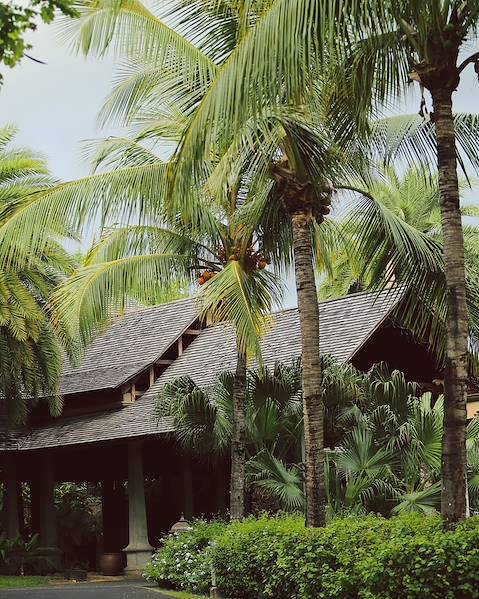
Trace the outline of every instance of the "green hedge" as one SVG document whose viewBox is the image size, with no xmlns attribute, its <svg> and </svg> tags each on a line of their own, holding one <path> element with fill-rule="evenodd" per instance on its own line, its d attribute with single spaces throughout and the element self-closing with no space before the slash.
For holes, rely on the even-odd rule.
<svg viewBox="0 0 479 599">
<path fill-rule="evenodd" d="M 259 597 L 272 597 L 276 599 L 351 598 L 375 599 L 380 598 L 441 598 L 462 599 L 479 597 L 479 518 L 472 519 L 453 532 L 443 533 L 439 517 L 408 516 L 389 519 L 370 516 L 362 518 L 347 518 L 335 521 L 323 529 L 305 529 L 300 518 L 283 518 L 252 520 L 233 524 L 218 538 L 214 561 L 220 590 L 231 599 L 255 599 Z"/>
<path fill-rule="evenodd" d="M 219 590 L 230 599 L 254 599 L 270 597 L 277 599 L 314 599 L 318 598 L 361 599 L 470 599 L 479 598 L 479 518 L 472 518 L 452 532 L 443 532 L 439 516 L 418 516 L 397 517 L 387 520 L 376 516 L 353 517 L 336 520 L 323 529 L 305 529 L 302 517 L 251 518 L 220 528 L 211 528 L 215 546 L 213 556 Z M 209 581 L 205 565 L 201 586 L 170 576 L 166 579 L 180 588 L 200 590 L 206 592 Z M 193 537 L 181 536 L 175 542 L 175 560 L 182 556 L 180 544 L 184 543 L 190 556 Z M 198 549 L 194 563 L 211 564 L 212 552 Z M 171 547 L 167 546 L 158 555 L 158 559 L 165 559 L 164 551 L 171 551 Z M 202 523 L 201 529 L 206 536 L 208 531 Z M 203 537 L 203 548 L 209 544 Z"/>
</svg>

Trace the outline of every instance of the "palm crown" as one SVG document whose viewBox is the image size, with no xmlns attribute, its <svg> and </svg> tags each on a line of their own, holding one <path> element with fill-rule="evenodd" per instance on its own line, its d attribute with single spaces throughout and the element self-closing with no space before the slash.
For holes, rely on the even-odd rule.
<svg viewBox="0 0 479 599">
<path fill-rule="evenodd" d="M 58 414 L 61 407 L 61 402 L 58 389 L 62 360 L 61 350 L 63 346 L 74 352 L 72 343 L 60 321 L 55 318 L 47 304 L 52 291 L 66 275 L 72 271 L 73 261 L 48 229 L 41 233 L 46 237 L 42 253 L 32 253 L 28 245 L 18 246 L 18 260 L 15 265 L 7 264 L 0 271 L 0 394 L 5 401 L 9 417 L 16 422 L 24 422 L 28 406 L 35 403 L 42 397 L 47 398 L 52 414 Z M 0 231 L 9 220 L 22 211 L 25 200 L 29 195 L 53 184 L 42 158 L 23 148 L 11 148 L 10 144 L 16 132 L 14 127 L 4 126 L 0 131 Z"/>
</svg>

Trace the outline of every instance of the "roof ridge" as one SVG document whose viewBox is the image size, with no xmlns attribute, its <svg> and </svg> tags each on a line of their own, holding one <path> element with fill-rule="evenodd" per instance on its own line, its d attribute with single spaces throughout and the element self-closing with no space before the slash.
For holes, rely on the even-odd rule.
<svg viewBox="0 0 479 599">
<path fill-rule="evenodd" d="M 193 296 L 188 296 L 190 297 L 180 298 L 152 306 L 145 306 L 139 305 L 128 308 L 121 314 L 117 314 L 112 317 L 114 318 L 127 316 L 131 314 L 140 313 L 153 310 L 157 310 L 167 306 L 170 306 L 174 304 L 191 302 L 197 299 L 197 298 Z"/>
<path fill-rule="evenodd" d="M 392 294 L 397 293 L 401 291 L 401 286 L 384 289 L 375 291 L 376 290 L 367 290 L 356 292 L 339 297 L 321 300 L 317 300 L 319 305 L 328 304 L 340 301 L 344 301 L 360 296 L 373 295 Z M 277 314 L 289 311 L 299 310 L 297 306 L 296 307 L 288 308 L 271 313 L 273 314 Z"/>
<path fill-rule="evenodd" d="M 318 305 L 330 304 L 336 302 L 343 302 L 359 296 L 374 295 L 378 296 L 384 294 L 390 295 L 396 294 L 401 292 L 401 286 L 393 287 L 376 291 L 372 291 L 368 290 L 352 293 L 341 297 L 324 300 L 318 300 Z M 271 316 L 284 314 L 290 312 L 298 312 L 298 306 L 288 308 L 279 309 L 270 313 Z M 228 321 L 222 321 L 222 322 L 210 324 L 207 328 L 211 328 L 223 325 L 228 324 Z"/>
</svg>

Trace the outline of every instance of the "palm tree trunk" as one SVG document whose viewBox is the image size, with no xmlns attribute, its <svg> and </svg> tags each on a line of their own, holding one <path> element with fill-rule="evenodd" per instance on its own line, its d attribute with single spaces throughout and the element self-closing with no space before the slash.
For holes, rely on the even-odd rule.
<svg viewBox="0 0 479 599">
<path fill-rule="evenodd" d="M 306 501 L 306 525 L 310 527 L 323 526 L 325 522 L 324 497 L 324 463 L 323 430 L 324 410 L 321 394 L 321 380 L 319 334 L 319 310 L 313 264 L 312 242 L 310 225 L 311 217 L 309 213 L 298 212 L 291 214 L 293 237 L 293 246 L 295 273 L 302 346 L 304 435 L 305 439 L 305 479 Z"/>
<path fill-rule="evenodd" d="M 445 407 L 442 458 L 442 481 L 441 512 L 447 523 L 456 522 L 466 517 L 466 491 L 467 487 L 466 452 L 466 413 L 467 392 L 466 387 L 468 371 L 468 316 L 467 312 L 463 238 L 457 170 L 455 136 L 451 91 L 444 89 L 431 90 L 434 109 L 434 118 L 437 142 L 439 184 L 441 197 L 441 211 L 448 307 L 445 364 Z"/>
<path fill-rule="evenodd" d="M 233 391 L 233 424 L 231 454 L 230 504 L 230 514 L 232 519 L 239 519 L 245 516 L 245 422 L 246 400 L 246 357 L 244 352 L 238 349 L 236 370 L 234 378 Z"/>
</svg>

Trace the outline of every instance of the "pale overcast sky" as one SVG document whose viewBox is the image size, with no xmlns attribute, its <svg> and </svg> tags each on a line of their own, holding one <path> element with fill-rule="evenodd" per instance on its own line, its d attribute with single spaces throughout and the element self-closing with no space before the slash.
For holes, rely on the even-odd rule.
<svg viewBox="0 0 479 599">
<path fill-rule="evenodd" d="M 75 178 L 88 172 L 88 167 L 80 161 L 80 140 L 109 135 L 109 131 L 98 131 L 96 124 L 97 114 L 112 85 L 115 74 L 115 62 L 110 58 L 100 60 L 72 55 L 56 33 L 55 27 L 41 24 L 36 32 L 30 38 L 34 45 L 31 55 L 45 61 L 47 65 L 41 65 L 26 59 L 12 70 L 2 66 L 5 81 L 0 91 L 0 108 L 1 122 L 12 122 L 20 128 L 18 140 L 22 143 L 42 152 L 46 155 L 53 174 L 63 180 Z M 479 83 L 474 79 L 472 67 L 463 79 L 459 93 L 455 95 L 456 111 L 479 112 Z M 405 111 L 417 112 L 419 103 L 417 91 L 409 100 Z"/>
<path fill-rule="evenodd" d="M 111 89 L 115 74 L 115 62 L 110 58 L 100 60 L 73 56 L 59 38 L 54 26 L 41 25 L 30 37 L 34 47 L 30 54 L 48 64 L 42 65 L 26 59 L 12 70 L 2 67 L 5 82 L 0 90 L 0 123 L 13 123 L 19 127 L 17 142 L 41 152 L 47 157 L 49 166 L 54 176 L 62 180 L 74 179 L 88 173 L 88 165 L 80 160 L 80 146 L 82 140 L 106 136 L 113 131 L 98 131 L 95 120 L 103 102 Z M 479 84 L 470 68 L 455 98 L 455 111 L 479 112 Z M 401 112 L 417 112 L 419 105 L 417 90 Z M 290 281 L 285 304 L 290 305 L 295 303 Z M 470 200 L 476 201 L 476 194 L 474 190 L 468 194 Z"/>
<path fill-rule="evenodd" d="M 2 123 L 8 122 L 17 125 L 19 129 L 17 141 L 43 153 L 47 158 L 52 173 L 58 178 L 64 180 L 76 178 L 88 172 L 88 166 L 80 161 L 80 140 L 104 135 L 96 128 L 96 118 L 103 101 L 112 87 L 112 82 L 115 72 L 115 65 L 111 59 L 99 60 L 72 55 L 60 40 L 53 26 L 41 25 L 30 38 L 34 45 L 31 55 L 48 63 L 42 65 L 27 59 L 13 69 L 2 68 L 4 83 L 0 91 L 0 114 Z"/>
</svg>

